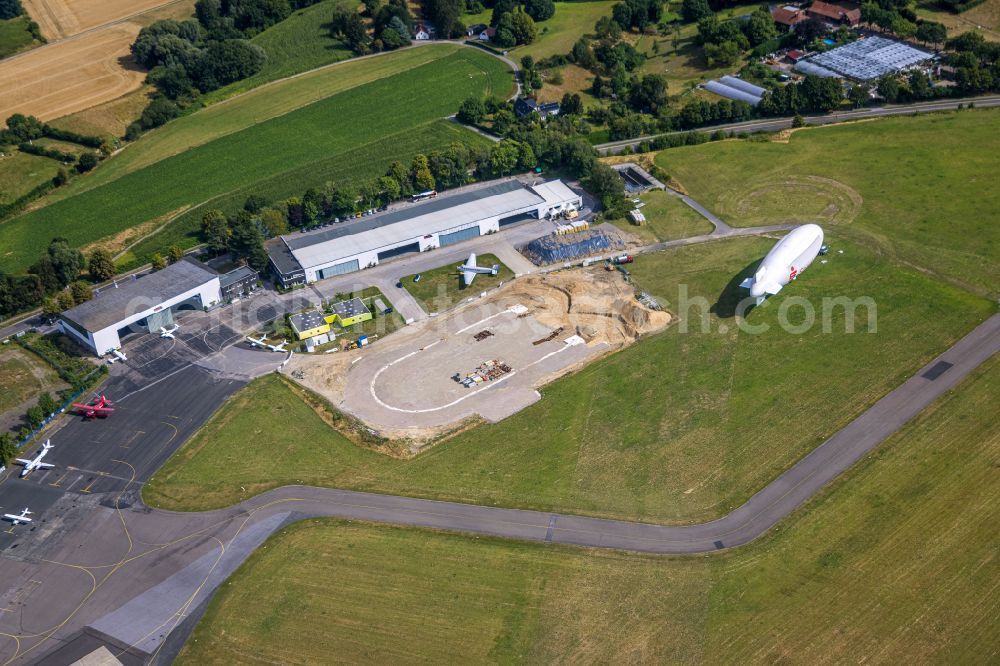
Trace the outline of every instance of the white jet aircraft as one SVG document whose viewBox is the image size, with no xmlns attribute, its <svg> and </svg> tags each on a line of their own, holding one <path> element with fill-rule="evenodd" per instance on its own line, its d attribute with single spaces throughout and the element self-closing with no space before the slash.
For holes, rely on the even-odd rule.
<svg viewBox="0 0 1000 666">
<path fill-rule="evenodd" d="M 23 478 L 36 469 L 49 469 L 54 467 L 54 464 L 43 463 L 42 460 L 45 456 L 53 448 L 49 440 L 44 443 L 42 448 L 34 458 L 29 460 L 25 459 L 17 458 L 16 461 L 24 466 L 20 476 Z"/>
<path fill-rule="evenodd" d="M 32 513 L 28 508 L 24 508 L 20 514 L 4 514 L 3 518 L 11 522 L 15 526 L 24 523 L 29 523 L 33 520 L 26 516 Z"/>
<path fill-rule="evenodd" d="M 464 284 L 467 287 L 471 285 L 474 279 L 477 274 L 487 274 L 495 276 L 498 275 L 499 265 L 495 264 L 491 267 L 479 267 L 476 262 L 476 254 L 472 253 L 464 264 L 457 268 L 462 275 Z"/>
<path fill-rule="evenodd" d="M 119 350 L 115 349 L 113 349 L 111 353 L 121 361 L 127 361 L 127 356 Z"/>
<path fill-rule="evenodd" d="M 285 351 L 284 347 L 288 344 L 287 340 L 283 340 L 280 344 L 274 345 L 267 342 L 264 336 L 256 339 L 248 335 L 246 338 L 254 348 L 265 347 L 274 352 L 281 352 Z"/>
<path fill-rule="evenodd" d="M 172 328 L 168 329 L 160 326 L 160 338 L 175 339 L 174 333 L 179 329 L 179 325 L 175 324 Z"/>
</svg>

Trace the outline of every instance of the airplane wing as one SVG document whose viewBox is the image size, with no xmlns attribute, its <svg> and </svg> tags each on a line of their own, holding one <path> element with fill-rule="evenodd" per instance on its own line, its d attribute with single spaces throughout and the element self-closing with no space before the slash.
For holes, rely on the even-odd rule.
<svg viewBox="0 0 1000 666">
<path fill-rule="evenodd" d="M 16 462 L 26 465 L 31 463 L 31 461 L 26 459 L 16 458 Z"/>
<path fill-rule="evenodd" d="M 462 271 L 463 277 L 463 281 L 466 287 L 471 285 L 477 273 L 475 271 L 465 270 Z"/>
<path fill-rule="evenodd" d="M 36 468 L 43 469 L 50 469 L 54 467 L 55 466 L 54 464 L 44 463 L 40 462 L 36 464 Z"/>
</svg>

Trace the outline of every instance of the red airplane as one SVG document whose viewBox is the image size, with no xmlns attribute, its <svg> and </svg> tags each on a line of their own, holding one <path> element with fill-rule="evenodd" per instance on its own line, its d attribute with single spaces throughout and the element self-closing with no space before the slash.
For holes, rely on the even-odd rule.
<svg viewBox="0 0 1000 666">
<path fill-rule="evenodd" d="M 96 401 L 91 404 L 80 404 L 74 403 L 71 406 L 77 409 L 80 414 L 87 418 L 91 419 L 97 417 L 105 418 L 114 410 L 110 407 L 113 403 L 102 394 Z"/>
</svg>

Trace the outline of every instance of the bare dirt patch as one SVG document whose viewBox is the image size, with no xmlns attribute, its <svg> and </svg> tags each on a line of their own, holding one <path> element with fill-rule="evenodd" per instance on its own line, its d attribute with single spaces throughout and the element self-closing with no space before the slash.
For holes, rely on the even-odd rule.
<svg viewBox="0 0 1000 666">
<path fill-rule="evenodd" d="M 353 416 L 384 438 L 407 442 L 415 449 L 441 438 L 475 420 L 499 421 L 540 399 L 537 388 L 670 324 L 671 314 L 648 309 L 635 299 L 634 289 L 618 273 L 592 267 L 521 277 L 478 301 L 439 317 L 416 324 L 362 351 L 294 356 L 284 373 Z M 456 373 L 460 378 L 483 363 L 494 361 L 509 366 L 507 374 L 468 388 L 451 377 Z"/>
<path fill-rule="evenodd" d="M 0 118 L 6 118 L 17 112 L 36 116 L 43 120 L 53 119 L 115 99 L 140 87 L 146 74 L 132 62 L 129 47 L 142 26 L 133 22 L 125 22 L 33 50 L 20 56 L 0 61 Z"/>
</svg>

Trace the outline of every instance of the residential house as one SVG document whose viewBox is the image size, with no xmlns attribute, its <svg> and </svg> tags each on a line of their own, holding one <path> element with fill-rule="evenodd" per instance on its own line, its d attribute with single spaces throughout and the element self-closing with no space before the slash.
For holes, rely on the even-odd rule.
<svg viewBox="0 0 1000 666">
<path fill-rule="evenodd" d="M 534 113 L 539 115 L 543 119 L 553 116 L 558 115 L 560 110 L 560 105 L 555 102 L 545 103 L 539 104 L 534 98 L 517 98 L 514 106 L 514 110 L 517 117 L 522 118 Z"/>
<path fill-rule="evenodd" d="M 832 26 L 846 25 L 852 27 L 857 26 L 861 20 L 861 10 L 857 4 L 845 2 L 826 2 L 822 0 L 815 0 L 807 10 L 808 15 L 824 21 Z"/>
<path fill-rule="evenodd" d="M 783 6 L 781 7 L 773 7 L 770 11 L 772 17 L 775 23 L 789 31 L 793 30 L 796 25 L 808 19 L 808 17 L 804 11 L 797 7 L 793 6 Z"/>
<path fill-rule="evenodd" d="M 433 39 L 435 31 L 434 27 L 430 24 L 425 22 L 418 22 L 414 28 L 414 39 L 418 41 L 424 41 Z"/>
</svg>

